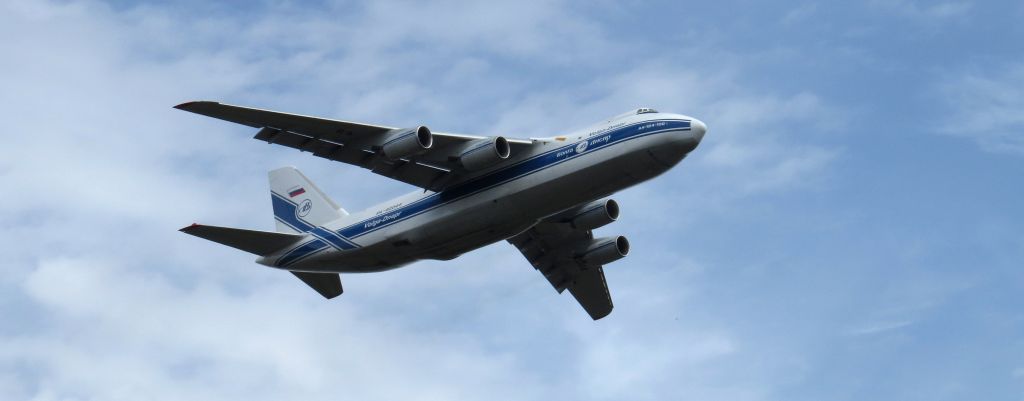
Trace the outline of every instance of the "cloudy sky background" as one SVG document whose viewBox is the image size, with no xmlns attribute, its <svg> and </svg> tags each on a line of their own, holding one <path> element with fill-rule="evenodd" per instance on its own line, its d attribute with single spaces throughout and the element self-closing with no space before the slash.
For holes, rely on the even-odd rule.
<svg viewBox="0 0 1024 401">
<path fill-rule="evenodd" d="M 0 3 L 0 102 L 5 123 L 0 156 L 0 236 L 4 257 L 0 274 L 0 398 L 42 400 L 398 399 L 1017 400 L 1024 398 L 1024 207 L 1024 48 L 1024 5 L 1018 2 L 867 1 L 842 4 L 799 2 L 518 2 L 262 2 L 258 3 L 18 1 Z M 700 148 L 674 171 L 618 195 L 623 218 L 598 232 L 630 236 L 632 255 L 606 269 L 617 308 L 608 318 L 593 323 L 568 295 L 558 296 L 510 245 L 496 244 L 449 262 L 425 262 L 387 273 L 343 276 L 346 294 L 328 303 L 289 275 L 253 264 L 252 256 L 175 232 L 192 221 L 272 230 L 266 170 L 295 164 L 349 210 L 361 209 L 411 189 L 362 170 L 253 141 L 249 129 L 171 109 L 176 103 L 200 99 L 398 126 L 424 124 L 441 131 L 526 137 L 557 135 L 642 105 L 706 120 L 710 129 Z"/>
</svg>

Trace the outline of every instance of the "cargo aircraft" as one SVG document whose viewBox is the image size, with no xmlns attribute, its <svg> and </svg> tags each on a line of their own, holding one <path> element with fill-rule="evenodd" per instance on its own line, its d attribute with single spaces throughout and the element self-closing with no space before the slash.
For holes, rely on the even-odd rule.
<svg viewBox="0 0 1024 401">
<path fill-rule="evenodd" d="M 595 321 L 608 315 L 613 307 L 602 267 L 627 255 L 630 247 L 625 236 L 594 237 L 593 230 L 617 220 L 620 205 L 606 196 L 668 171 L 698 146 L 706 131 L 705 123 L 691 117 L 641 108 L 567 135 L 526 139 L 433 132 L 425 126 L 395 128 L 270 111 L 205 101 L 183 103 L 175 108 L 256 128 L 255 139 L 308 152 L 315 156 L 355 165 L 420 189 L 357 213 L 348 213 L 294 167 L 284 167 L 268 172 L 276 232 L 193 224 L 180 230 L 183 232 L 257 255 L 260 264 L 290 272 L 328 299 L 343 293 L 339 273 L 365 273 L 394 269 L 422 259 L 449 260 L 474 249 L 503 240 L 516 247 L 559 293 L 568 290 Z"/>
</svg>

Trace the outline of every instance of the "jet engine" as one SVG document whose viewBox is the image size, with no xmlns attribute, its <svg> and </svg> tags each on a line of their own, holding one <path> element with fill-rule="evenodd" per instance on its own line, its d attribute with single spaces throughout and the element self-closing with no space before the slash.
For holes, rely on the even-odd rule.
<svg viewBox="0 0 1024 401">
<path fill-rule="evenodd" d="M 609 199 L 605 199 L 589 203 L 581 207 L 569 218 L 569 222 L 573 228 L 581 230 L 592 230 L 603 226 L 615 221 L 619 215 L 619 207 L 616 201 Z"/>
<path fill-rule="evenodd" d="M 482 139 L 471 142 L 464 149 L 457 157 L 459 164 L 465 169 L 469 171 L 475 171 L 484 169 L 492 166 L 508 158 L 511 150 L 508 142 L 504 137 L 496 136 Z"/>
<path fill-rule="evenodd" d="M 382 152 L 385 157 L 390 160 L 397 160 L 424 153 L 431 148 L 433 141 L 433 137 L 431 131 L 425 126 L 420 126 L 415 128 L 399 129 L 393 130 L 397 132 L 389 136 L 381 147 Z"/>
<path fill-rule="evenodd" d="M 577 258 L 582 262 L 588 265 L 603 265 L 625 257 L 629 252 L 630 245 L 628 240 L 623 236 L 609 237 L 595 239 L 590 242 Z"/>
</svg>

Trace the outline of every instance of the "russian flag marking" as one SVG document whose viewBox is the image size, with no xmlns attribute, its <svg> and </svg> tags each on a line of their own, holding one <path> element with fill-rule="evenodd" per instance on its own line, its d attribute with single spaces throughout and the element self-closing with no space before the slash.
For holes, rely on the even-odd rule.
<svg viewBox="0 0 1024 401">
<path fill-rule="evenodd" d="M 305 191 L 304 188 L 300 187 L 300 188 L 293 190 L 290 192 L 289 193 L 289 197 L 294 197 L 302 194 L 306 192 Z"/>
</svg>

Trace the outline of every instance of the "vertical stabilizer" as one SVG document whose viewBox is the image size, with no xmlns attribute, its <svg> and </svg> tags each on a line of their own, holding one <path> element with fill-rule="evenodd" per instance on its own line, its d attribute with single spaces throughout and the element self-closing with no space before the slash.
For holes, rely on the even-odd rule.
<svg viewBox="0 0 1024 401">
<path fill-rule="evenodd" d="M 270 188 L 272 193 L 273 210 L 278 232 L 293 233 L 310 232 L 315 227 L 348 215 L 349 214 L 328 197 L 314 184 L 297 169 L 289 166 L 269 171 Z"/>
</svg>

